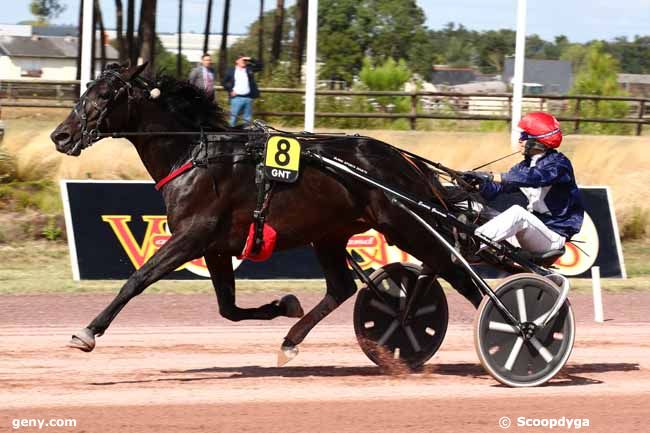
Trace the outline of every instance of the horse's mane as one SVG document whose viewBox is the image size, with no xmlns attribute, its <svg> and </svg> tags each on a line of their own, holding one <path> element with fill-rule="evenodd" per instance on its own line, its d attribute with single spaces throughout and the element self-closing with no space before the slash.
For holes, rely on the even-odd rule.
<svg viewBox="0 0 650 433">
<path fill-rule="evenodd" d="M 179 80 L 163 73 L 159 73 L 152 79 L 144 79 L 150 88 L 157 88 L 161 91 L 157 102 L 163 105 L 165 110 L 174 114 L 175 118 L 186 128 L 193 130 L 205 129 L 206 131 L 223 130 L 228 128 L 223 109 L 209 98 L 205 92 L 185 80 Z"/>
</svg>

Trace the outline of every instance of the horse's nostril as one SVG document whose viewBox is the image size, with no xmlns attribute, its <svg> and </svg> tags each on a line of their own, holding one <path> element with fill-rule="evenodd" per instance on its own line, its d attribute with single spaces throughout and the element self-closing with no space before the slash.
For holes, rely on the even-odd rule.
<svg viewBox="0 0 650 433">
<path fill-rule="evenodd" d="M 60 132 L 55 134 L 53 138 L 57 143 L 62 144 L 63 144 L 69 141 L 71 137 L 69 133 L 64 132 Z"/>
</svg>

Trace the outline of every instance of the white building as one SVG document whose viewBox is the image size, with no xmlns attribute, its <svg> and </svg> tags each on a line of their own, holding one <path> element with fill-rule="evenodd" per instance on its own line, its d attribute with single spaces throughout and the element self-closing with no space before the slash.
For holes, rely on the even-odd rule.
<svg viewBox="0 0 650 433">
<path fill-rule="evenodd" d="M 0 80 L 34 79 L 49 80 L 74 80 L 76 76 L 77 38 L 77 30 L 75 26 L 56 26 L 34 27 L 30 25 L 22 25 L 0 24 Z M 203 34 L 195 33 L 182 33 L 182 52 L 190 62 L 199 62 L 203 53 Z M 175 54 L 177 50 L 177 33 L 158 33 L 160 40 L 166 50 Z M 211 34 L 209 40 L 209 52 L 213 53 L 219 49 L 221 41 L 221 34 Z M 118 61 L 118 52 L 111 45 L 106 45 L 107 61 L 112 62 Z M 240 35 L 228 35 L 228 47 L 244 36 Z M 107 39 L 113 39 L 117 36 L 115 30 L 106 30 Z M 96 61 L 96 71 L 101 70 L 100 61 Z M 99 41 L 97 41 L 96 56 L 100 53 Z"/>
<path fill-rule="evenodd" d="M 0 80 L 32 79 L 49 80 L 74 80 L 76 76 L 77 46 L 77 37 L 61 37 L 35 36 L 0 36 Z M 110 46 L 106 46 L 107 61 L 118 61 L 118 52 Z M 96 65 L 96 71 L 101 70 L 101 64 L 97 60 Z M 99 54 L 100 49 L 98 41 L 96 50 Z"/>
<path fill-rule="evenodd" d="M 29 25 L 22 25 L 0 24 L 0 80 L 40 79 L 45 80 L 74 80 L 76 76 L 76 68 L 78 41 L 76 35 L 78 30 L 73 26 L 53 26 L 33 27 Z M 112 47 L 106 44 L 107 61 L 118 61 L 118 52 Z M 101 61 L 96 61 L 96 71 L 101 70 Z M 99 40 L 97 41 L 96 52 L 98 57 L 100 52 Z"/>
</svg>

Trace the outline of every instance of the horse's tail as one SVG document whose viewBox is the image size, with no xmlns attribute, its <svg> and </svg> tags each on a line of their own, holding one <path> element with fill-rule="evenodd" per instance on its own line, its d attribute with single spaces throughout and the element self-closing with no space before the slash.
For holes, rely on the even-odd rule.
<svg viewBox="0 0 650 433">
<path fill-rule="evenodd" d="M 443 185 L 440 179 L 440 173 L 432 169 L 430 165 L 420 159 L 414 158 L 400 152 L 401 156 L 409 162 L 416 172 L 430 187 L 434 196 L 440 203 L 444 207 L 450 211 L 461 210 L 467 208 L 467 201 L 475 201 L 482 202 L 480 195 L 471 193 L 460 187 L 454 184 L 447 186 Z M 461 206 L 456 205 L 463 202 Z"/>
</svg>

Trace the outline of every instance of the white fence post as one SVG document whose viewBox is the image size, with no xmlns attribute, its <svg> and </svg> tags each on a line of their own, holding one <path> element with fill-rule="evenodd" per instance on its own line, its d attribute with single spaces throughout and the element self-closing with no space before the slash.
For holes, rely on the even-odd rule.
<svg viewBox="0 0 650 433">
<path fill-rule="evenodd" d="M 600 270 L 598 266 L 594 266 L 591 268 L 592 280 L 593 301 L 594 307 L 594 320 L 599 323 L 604 323 L 604 317 L 601 286 L 600 277 Z"/>
</svg>

